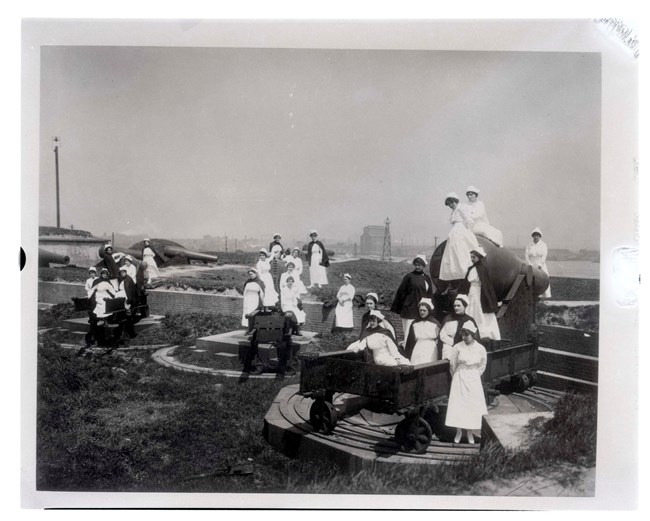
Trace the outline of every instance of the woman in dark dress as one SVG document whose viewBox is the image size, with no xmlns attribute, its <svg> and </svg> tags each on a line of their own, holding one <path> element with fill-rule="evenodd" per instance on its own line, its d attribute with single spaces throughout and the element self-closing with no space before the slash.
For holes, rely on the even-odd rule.
<svg viewBox="0 0 650 521">
<path fill-rule="evenodd" d="M 408 334 L 411 323 L 419 316 L 418 308 L 420 301 L 424 298 L 433 299 L 434 286 L 432 281 L 428 274 L 424 273 L 424 269 L 427 264 L 424 255 L 418 255 L 413 261 L 414 271 L 405 275 L 396 293 L 391 309 L 392 312 L 399 314 L 402 320 L 404 340 L 408 337 Z"/>
</svg>

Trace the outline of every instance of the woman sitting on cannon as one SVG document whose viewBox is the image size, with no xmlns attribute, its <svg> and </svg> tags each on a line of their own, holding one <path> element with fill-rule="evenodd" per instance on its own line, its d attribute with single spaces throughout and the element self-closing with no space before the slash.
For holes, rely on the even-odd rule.
<svg viewBox="0 0 650 521">
<path fill-rule="evenodd" d="M 445 249 L 441 260 L 439 278 L 443 281 L 453 281 L 463 279 L 468 269 L 472 264 L 470 256 L 470 251 L 478 247 L 478 243 L 475 235 L 471 230 L 473 224 L 473 220 L 469 211 L 465 205 L 461 205 L 457 194 L 452 192 L 445 197 L 445 205 L 451 208 L 450 222 L 452 227 L 449 233 Z"/>
</svg>

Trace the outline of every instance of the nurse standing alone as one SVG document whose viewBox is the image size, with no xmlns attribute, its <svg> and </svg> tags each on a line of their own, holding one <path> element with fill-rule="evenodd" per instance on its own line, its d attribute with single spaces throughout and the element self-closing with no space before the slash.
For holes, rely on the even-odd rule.
<svg viewBox="0 0 650 521">
<path fill-rule="evenodd" d="M 315 286 L 320 287 L 328 284 L 326 268 L 329 267 L 329 257 L 322 242 L 317 239 L 318 235 L 315 229 L 310 232 L 311 241 L 307 247 L 307 261 L 309 265 L 310 281 L 310 288 Z"/>
<path fill-rule="evenodd" d="M 540 268 L 548 275 L 549 275 L 548 269 L 546 264 L 546 260 L 548 253 L 548 248 L 545 242 L 541 240 L 542 234 L 540 228 L 536 227 L 532 233 L 533 242 L 529 243 L 526 248 L 525 255 L 526 261 L 532 266 Z M 539 298 L 551 298 L 550 282 L 549 285 L 545 292 Z"/>
<path fill-rule="evenodd" d="M 354 326 L 353 315 L 353 300 L 355 296 L 355 289 L 350 282 L 351 282 L 351 276 L 346 272 L 343 277 L 344 279 L 344 284 L 340 288 L 337 294 L 337 299 L 338 301 L 335 312 L 335 320 L 333 329 L 340 330 L 352 330 Z"/>
<path fill-rule="evenodd" d="M 473 322 L 466 322 L 462 327 L 461 333 L 463 340 L 454 345 L 448 357 L 452 376 L 448 405 L 445 422 L 447 426 L 456 427 L 457 431 L 453 443 L 459 443 L 462 436 L 462 431 L 466 431 L 467 439 L 470 444 L 474 443 L 473 431 L 481 429 L 482 417 L 487 413 L 487 409 L 481 377 L 486 368 L 487 356 L 485 348 L 475 340 L 477 329 Z"/>
</svg>

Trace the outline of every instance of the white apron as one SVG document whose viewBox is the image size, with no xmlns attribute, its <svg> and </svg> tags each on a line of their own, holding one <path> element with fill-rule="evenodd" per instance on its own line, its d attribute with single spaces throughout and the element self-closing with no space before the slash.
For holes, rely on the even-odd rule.
<svg viewBox="0 0 650 521">
<path fill-rule="evenodd" d="M 278 300 L 278 295 L 274 287 L 274 282 L 270 270 L 271 269 L 269 260 L 265 261 L 260 259 L 256 266 L 260 280 L 264 283 L 264 296 L 263 305 L 271 307 L 275 305 Z"/>
<path fill-rule="evenodd" d="M 439 333 L 439 327 L 434 323 L 426 320 L 424 321 L 413 322 L 411 326 L 416 339 L 416 343 L 411 354 L 410 360 L 413 365 L 422 364 L 437 361 L 437 340 Z"/>
<path fill-rule="evenodd" d="M 263 291 L 260 285 L 256 282 L 248 282 L 244 288 L 243 299 L 242 326 L 248 327 L 248 319 L 246 316 L 259 308 L 259 305 L 263 296 Z"/>
<path fill-rule="evenodd" d="M 525 254 L 526 260 L 532 266 L 541 268 L 548 276 L 549 274 L 548 269 L 546 264 L 546 260 L 548 252 L 548 246 L 540 239 L 537 244 L 531 242 L 526 248 Z M 550 298 L 551 294 L 550 283 L 545 292 L 539 297 L 543 298 Z"/>
<path fill-rule="evenodd" d="M 306 317 L 306 313 L 298 308 L 298 291 L 295 285 L 291 288 L 285 285 L 285 286 L 281 288 L 281 308 L 283 312 L 292 312 L 296 318 L 298 324 L 304 324 Z"/>
<path fill-rule="evenodd" d="M 341 328 L 354 328 L 353 313 L 353 299 L 355 295 L 355 288 L 350 284 L 344 284 L 339 290 L 337 294 L 338 303 L 335 310 L 335 326 Z"/>
<path fill-rule="evenodd" d="M 311 251 L 312 251 L 309 269 L 310 277 L 310 284 L 313 285 L 315 284 L 324 285 L 328 284 L 326 268 L 319 263 L 322 261 L 323 252 L 318 244 L 314 244 Z"/>
<path fill-rule="evenodd" d="M 481 338 L 488 338 L 496 340 L 501 340 L 499 327 L 495 313 L 483 313 L 481 302 L 481 283 L 476 268 L 471 268 L 467 277 L 470 284 L 470 288 L 468 296 L 469 301 L 466 313 L 476 321 Z"/>
<path fill-rule="evenodd" d="M 486 351 L 480 343 L 473 341 L 470 345 L 460 342 L 453 346 L 453 353 L 450 360 L 450 368 L 452 376 L 447 412 L 445 422 L 447 426 L 465 429 L 480 429 L 483 415 L 487 414 L 487 410 L 483 388 L 481 381 L 481 375 L 485 370 L 487 358 Z"/>
<path fill-rule="evenodd" d="M 467 270 L 472 264 L 470 252 L 478 248 L 478 244 L 475 234 L 467 228 L 472 222 L 463 205 L 459 205 L 452 213 L 450 219 L 452 227 L 449 233 L 445 248 L 441 262 L 439 278 L 445 281 L 464 279 Z"/>
</svg>

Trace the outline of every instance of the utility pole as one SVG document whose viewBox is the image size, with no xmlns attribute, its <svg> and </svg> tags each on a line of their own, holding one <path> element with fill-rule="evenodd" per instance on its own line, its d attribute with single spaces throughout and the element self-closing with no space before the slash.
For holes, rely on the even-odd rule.
<svg viewBox="0 0 650 521">
<path fill-rule="evenodd" d="M 389 225 L 390 225 L 390 221 L 388 217 L 387 217 L 385 222 L 385 226 L 384 241 L 382 250 L 381 261 L 386 261 L 384 260 L 392 261 L 391 248 L 391 237 Z"/>
<path fill-rule="evenodd" d="M 226 234 L 225 239 L 225 252 L 228 252 L 228 237 Z"/>
<path fill-rule="evenodd" d="M 436 235 L 434 238 L 434 252 L 437 248 L 438 244 L 438 238 Z"/>
<path fill-rule="evenodd" d="M 59 163 L 58 154 L 60 139 L 58 136 L 53 137 L 53 142 L 55 158 L 56 189 L 56 224 L 57 228 L 60 228 L 60 211 L 59 188 Z"/>
</svg>

